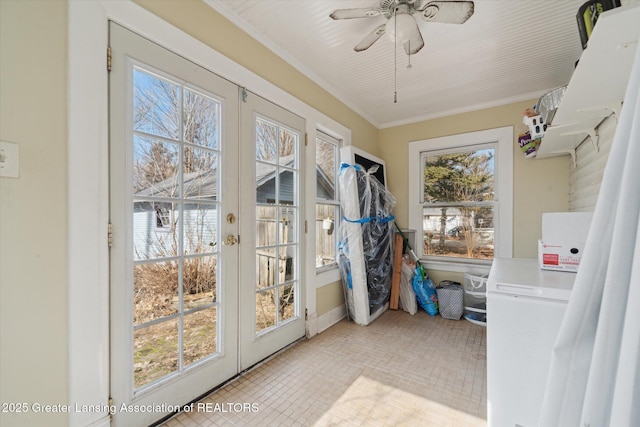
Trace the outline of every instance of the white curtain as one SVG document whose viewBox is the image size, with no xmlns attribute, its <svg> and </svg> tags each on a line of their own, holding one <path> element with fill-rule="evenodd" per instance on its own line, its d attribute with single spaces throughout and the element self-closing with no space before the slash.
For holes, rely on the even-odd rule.
<svg viewBox="0 0 640 427">
<path fill-rule="evenodd" d="M 640 426 L 640 173 L 640 43 L 636 48 L 636 55 L 599 195 L 585 249 L 564 320 L 554 347 L 540 421 L 540 427 L 611 427 Z"/>
</svg>

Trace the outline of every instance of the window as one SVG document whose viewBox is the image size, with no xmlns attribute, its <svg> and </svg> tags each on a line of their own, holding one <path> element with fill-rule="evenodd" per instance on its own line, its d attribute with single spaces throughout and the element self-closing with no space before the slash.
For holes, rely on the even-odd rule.
<svg viewBox="0 0 640 427">
<path fill-rule="evenodd" d="M 339 194 L 337 182 L 339 162 L 339 150 L 341 141 L 318 130 L 316 138 L 316 218 L 315 222 L 316 244 L 316 270 L 321 271 L 337 266 L 336 251 L 337 243 L 336 234 L 339 223 L 340 213 Z"/>
<path fill-rule="evenodd" d="M 164 231 L 168 231 L 171 229 L 172 223 L 171 217 L 172 213 L 169 207 L 157 206 L 155 211 L 156 213 L 156 229 Z"/>
<path fill-rule="evenodd" d="M 430 256 L 440 256 L 479 259 L 493 259 L 494 251 L 494 230 L 493 213 L 496 204 L 494 200 L 495 143 L 481 146 L 438 151 L 427 151 L 422 153 L 421 160 L 423 194 L 423 254 Z"/>
<path fill-rule="evenodd" d="M 409 149 L 410 183 L 410 210 L 409 214 L 410 228 L 417 230 L 418 241 L 416 253 L 435 268 L 457 271 L 466 271 L 459 265 L 472 264 L 489 264 L 495 256 L 511 257 L 512 245 L 512 171 L 513 135 L 511 127 L 507 127 L 434 139 L 412 142 Z"/>
</svg>

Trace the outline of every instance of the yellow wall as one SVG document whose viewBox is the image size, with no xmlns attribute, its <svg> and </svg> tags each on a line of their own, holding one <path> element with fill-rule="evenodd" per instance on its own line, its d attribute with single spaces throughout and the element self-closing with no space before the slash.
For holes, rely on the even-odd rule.
<svg viewBox="0 0 640 427">
<path fill-rule="evenodd" d="M 68 334 L 67 251 L 66 238 L 67 234 L 66 61 L 67 5 L 62 1 L 34 1 L 0 0 L 0 140 L 18 143 L 20 151 L 20 175 L 18 179 L 0 177 L 0 402 L 55 404 L 66 404 L 68 400 Z M 27 414 L 0 413 L 0 425 L 68 425 L 68 415 L 35 414 L 30 406 Z"/>
<path fill-rule="evenodd" d="M 568 210 L 568 180 L 569 170 L 567 157 L 558 157 L 544 160 L 526 159 L 517 145 L 517 135 L 526 129 L 522 123 L 522 112 L 536 103 L 536 99 L 522 102 L 395 127 L 379 130 L 378 150 L 379 156 L 386 161 L 389 188 L 397 200 L 395 215 L 398 223 L 403 227 L 407 227 L 408 217 L 408 172 L 407 167 L 409 142 L 499 127 L 514 126 L 514 196 L 513 257 L 537 258 L 537 240 L 541 234 L 541 214 L 544 212 Z M 443 278 L 461 279 L 461 275 L 441 272 L 431 272 L 436 284 Z"/>
<path fill-rule="evenodd" d="M 342 282 L 338 281 L 327 285 L 317 289 L 316 298 L 317 296 L 317 315 L 320 316 L 327 313 L 333 309 L 344 304 L 344 295 Z"/>
</svg>

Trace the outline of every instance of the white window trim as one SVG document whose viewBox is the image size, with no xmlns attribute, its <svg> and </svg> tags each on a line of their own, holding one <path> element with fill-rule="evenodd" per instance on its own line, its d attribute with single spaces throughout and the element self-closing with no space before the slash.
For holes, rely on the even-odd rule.
<svg viewBox="0 0 640 427">
<path fill-rule="evenodd" d="M 495 157 L 496 161 L 495 186 L 496 201 L 498 201 L 498 209 L 495 213 L 498 226 L 495 231 L 495 248 L 494 257 L 502 257 L 511 258 L 513 252 L 513 126 L 498 128 L 409 142 L 408 155 L 409 179 L 408 221 L 410 229 L 415 229 L 417 234 L 422 236 L 422 223 L 421 214 L 423 205 L 421 201 L 421 153 L 425 151 L 450 149 L 490 143 L 496 144 Z M 447 259 L 439 260 L 427 259 L 423 252 L 423 246 L 416 244 L 415 252 L 424 263 L 428 269 L 461 272 L 477 271 L 483 267 L 488 270 L 487 261 L 465 259 L 455 260 Z"/>
<path fill-rule="evenodd" d="M 340 148 L 351 145 L 350 136 L 343 135 L 335 131 L 334 128 L 318 124 L 313 138 L 309 138 L 312 142 L 308 148 L 309 152 L 313 152 L 314 160 L 313 168 L 315 169 L 316 165 L 315 161 L 316 143 L 316 138 L 319 131 L 340 142 L 337 148 L 337 164 L 336 166 L 339 170 L 340 158 Z M 315 274 L 314 280 L 315 288 L 319 288 L 341 280 L 339 265 L 337 262 L 335 265 L 319 267 L 315 267 Z M 313 264 L 315 266 L 315 232 L 310 239 L 313 249 Z M 322 202 L 314 196 L 313 201 L 314 205 L 313 209 L 314 219 L 315 222 L 315 205 Z M 338 233 L 339 225 L 339 221 L 336 221 L 334 231 L 334 233 Z M 313 179 L 314 186 L 312 194 L 316 194 L 316 181 Z M 338 194 L 338 202 L 340 197 Z"/>
</svg>

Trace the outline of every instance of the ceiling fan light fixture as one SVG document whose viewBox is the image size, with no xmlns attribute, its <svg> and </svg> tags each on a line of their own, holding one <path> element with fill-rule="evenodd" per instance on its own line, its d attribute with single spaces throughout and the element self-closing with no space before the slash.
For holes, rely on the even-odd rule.
<svg viewBox="0 0 640 427">
<path fill-rule="evenodd" d="M 410 39 L 417 26 L 416 22 L 412 15 L 408 14 L 397 14 L 388 20 L 385 26 L 385 31 L 391 41 L 403 43 Z"/>
<path fill-rule="evenodd" d="M 378 26 L 354 47 L 354 51 L 361 52 L 368 49 L 386 33 L 394 45 L 394 103 L 397 103 L 397 56 L 398 44 L 400 44 L 408 57 L 407 69 L 412 69 L 411 56 L 419 52 L 425 45 L 420 29 L 413 14 L 421 16 L 424 21 L 458 24 L 466 22 L 474 12 L 474 1 L 450 1 L 410 0 L 380 0 L 380 7 L 339 9 L 329 15 L 333 20 L 361 18 L 369 18 L 383 14 L 387 22 Z"/>
<path fill-rule="evenodd" d="M 423 16 L 427 19 L 431 19 L 435 18 L 439 11 L 439 9 L 437 5 L 428 4 L 426 8 L 422 11 Z"/>
</svg>

